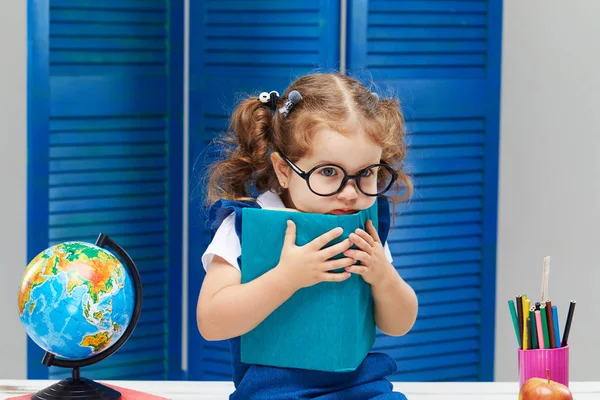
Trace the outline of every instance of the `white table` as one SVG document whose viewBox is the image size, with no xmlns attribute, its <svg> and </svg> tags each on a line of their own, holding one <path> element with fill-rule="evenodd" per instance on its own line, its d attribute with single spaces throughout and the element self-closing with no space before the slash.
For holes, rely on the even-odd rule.
<svg viewBox="0 0 600 400">
<path fill-rule="evenodd" d="M 501 382 L 487 383 L 476 382 L 472 383 L 425 383 L 394 383 L 395 390 L 403 392 L 409 400 L 516 400 L 518 392 L 518 384 Z M 233 384 L 229 382 L 166 381 L 105 381 L 109 383 L 134 390 L 138 390 L 175 400 L 212 400 L 227 399 L 233 388 Z M 49 380 L 0 380 L 0 400 L 37 391 L 56 382 Z M 576 400 L 600 400 L 600 382 L 574 382 L 569 386 Z"/>
</svg>

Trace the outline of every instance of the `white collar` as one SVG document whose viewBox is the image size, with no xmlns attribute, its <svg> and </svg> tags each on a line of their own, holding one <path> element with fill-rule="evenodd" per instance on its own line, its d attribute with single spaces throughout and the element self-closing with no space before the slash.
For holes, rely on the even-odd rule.
<svg viewBox="0 0 600 400">
<path fill-rule="evenodd" d="M 274 192 L 269 190 L 259 195 L 257 199 L 257 203 L 263 208 L 286 208 L 283 202 L 278 194 Z"/>
</svg>

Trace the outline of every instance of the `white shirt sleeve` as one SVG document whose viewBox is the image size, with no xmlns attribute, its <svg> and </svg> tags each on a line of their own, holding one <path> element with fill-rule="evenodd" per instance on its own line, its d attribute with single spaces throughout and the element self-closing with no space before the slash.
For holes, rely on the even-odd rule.
<svg viewBox="0 0 600 400">
<path fill-rule="evenodd" d="M 215 255 L 221 257 L 235 268 L 239 270 L 240 268 L 237 260 L 241 253 L 241 247 L 239 239 L 235 231 L 235 215 L 233 212 L 225 218 L 217 230 L 213 239 L 202 256 L 202 263 L 206 272 Z"/>
<path fill-rule="evenodd" d="M 389 262 L 393 264 L 393 258 L 391 254 L 387 240 L 384 245 L 384 252 Z"/>
<path fill-rule="evenodd" d="M 238 258 L 241 254 L 241 247 L 239 239 L 235 231 L 235 224 L 234 213 L 231 214 L 225 218 L 217 230 L 213 239 L 202 256 L 202 263 L 206 272 L 215 255 L 221 257 L 235 268 L 239 270 Z M 387 240 L 384 245 L 384 250 L 386 257 L 391 264 L 393 260 Z"/>
</svg>

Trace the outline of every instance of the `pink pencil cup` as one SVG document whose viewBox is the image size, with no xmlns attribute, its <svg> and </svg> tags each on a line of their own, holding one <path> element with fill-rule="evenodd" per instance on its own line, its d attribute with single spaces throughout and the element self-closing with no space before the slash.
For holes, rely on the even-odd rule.
<svg viewBox="0 0 600 400">
<path fill-rule="evenodd" d="M 550 370 L 550 380 L 569 386 L 569 345 L 564 347 L 551 349 L 546 349 L 518 350 L 518 360 L 520 387 L 530 378 L 537 377 L 547 379 L 547 370 Z"/>
</svg>

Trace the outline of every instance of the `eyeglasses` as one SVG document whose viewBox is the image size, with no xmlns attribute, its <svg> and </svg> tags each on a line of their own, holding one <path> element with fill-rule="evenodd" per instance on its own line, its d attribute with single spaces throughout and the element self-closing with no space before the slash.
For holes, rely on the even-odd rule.
<svg viewBox="0 0 600 400">
<path fill-rule="evenodd" d="M 349 180 L 355 180 L 358 190 L 368 196 L 377 196 L 382 194 L 389 190 L 397 179 L 398 175 L 395 170 L 388 165 L 383 163 L 371 165 L 357 172 L 356 175 L 349 175 L 342 167 L 335 164 L 321 164 L 316 166 L 307 172 L 303 171 L 284 155 L 282 153 L 282 157 L 295 172 L 306 181 L 309 188 L 312 192 L 320 196 L 331 196 L 337 194 L 343 190 Z"/>
</svg>

